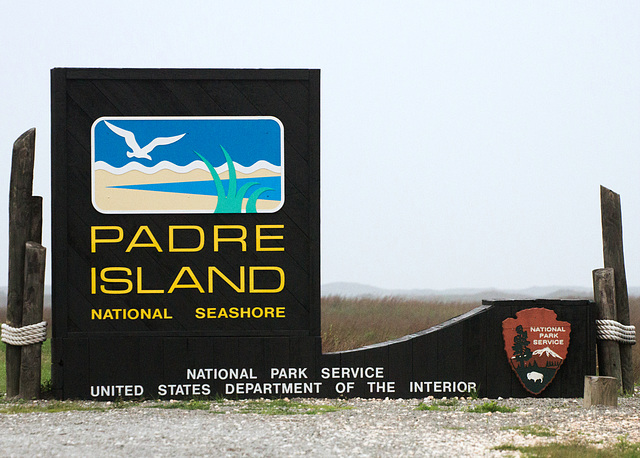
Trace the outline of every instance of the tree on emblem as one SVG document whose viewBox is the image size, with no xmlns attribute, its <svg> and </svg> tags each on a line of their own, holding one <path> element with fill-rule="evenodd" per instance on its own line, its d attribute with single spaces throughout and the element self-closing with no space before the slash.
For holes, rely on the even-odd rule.
<svg viewBox="0 0 640 458">
<path fill-rule="evenodd" d="M 522 367 L 526 361 L 532 357 L 532 353 L 528 345 L 530 343 L 527 339 L 528 336 L 527 331 L 524 330 L 522 325 L 518 325 L 516 328 L 517 335 L 514 338 L 514 344 L 512 347 L 514 354 L 513 358 L 519 363 L 519 367 Z"/>
</svg>

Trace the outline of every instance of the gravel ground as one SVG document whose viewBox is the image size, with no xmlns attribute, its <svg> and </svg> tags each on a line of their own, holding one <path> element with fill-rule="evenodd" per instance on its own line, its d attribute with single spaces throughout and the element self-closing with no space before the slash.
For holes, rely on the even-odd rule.
<svg viewBox="0 0 640 458">
<path fill-rule="evenodd" d="M 127 403 L 126 407 L 110 403 L 82 402 L 83 405 L 107 409 L 103 411 L 75 411 L 38 413 L 0 414 L 0 449 L 3 456 L 296 456 L 514 456 L 514 452 L 492 451 L 495 446 L 507 444 L 522 445 L 579 440 L 600 446 L 618 442 L 622 436 L 630 443 L 640 443 L 640 394 L 630 398 L 620 398 L 618 408 L 596 407 L 584 410 L 581 399 L 498 399 L 497 404 L 517 408 L 513 413 L 471 413 L 468 408 L 488 401 L 463 399 L 453 406 L 441 406 L 439 410 L 415 410 L 420 400 L 374 400 L 354 399 L 345 401 L 304 399 L 294 400 L 310 404 L 337 405 L 350 408 L 317 415 L 271 415 L 243 412 L 249 401 L 212 402 L 210 411 L 195 410 L 148 408 L 160 402 Z M 553 435 L 546 437 L 528 434 L 520 428 L 528 426 L 545 428 Z M 439 400 L 426 399 L 427 404 L 443 403 Z M 0 407 L 5 408 L 10 404 L 2 402 Z"/>
</svg>

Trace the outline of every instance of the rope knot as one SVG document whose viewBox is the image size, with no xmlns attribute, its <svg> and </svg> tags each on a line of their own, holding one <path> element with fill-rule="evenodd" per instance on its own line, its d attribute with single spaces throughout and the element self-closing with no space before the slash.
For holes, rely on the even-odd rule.
<svg viewBox="0 0 640 458">
<path fill-rule="evenodd" d="M 42 322 L 30 325 L 19 327 L 13 327 L 5 323 L 1 325 L 2 334 L 1 339 L 4 343 L 16 346 L 23 346 L 40 343 L 46 340 L 47 330 L 47 321 L 42 321 Z"/>
<path fill-rule="evenodd" d="M 634 345 L 636 342 L 636 337 L 635 326 L 626 326 L 614 320 L 596 320 L 597 332 L 597 338 L 601 340 L 610 340 L 617 341 L 624 344 Z"/>
</svg>

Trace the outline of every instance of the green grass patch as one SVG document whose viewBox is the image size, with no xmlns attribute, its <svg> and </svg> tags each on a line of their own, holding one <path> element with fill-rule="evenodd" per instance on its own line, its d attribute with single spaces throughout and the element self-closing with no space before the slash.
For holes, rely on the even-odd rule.
<svg viewBox="0 0 640 458">
<path fill-rule="evenodd" d="M 0 404 L 0 414 L 38 413 L 46 412 L 50 413 L 72 411 L 97 411 L 102 412 L 109 409 L 102 405 L 87 404 L 74 401 L 49 401 L 45 403 L 37 403 L 30 401 L 19 401 L 9 403 L 2 401 Z"/>
<path fill-rule="evenodd" d="M 416 410 L 423 411 L 435 411 L 442 410 L 440 406 L 436 404 L 432 404 L 428 403 L 420 402 L 416 408 Z"/>
<path fill-rule="evenodd" d="M 41 357 L 41 382 L 44 383 L 51 380 L 51 365 L 52 361 L 51 350 L 51 339 L 49 338 L 42 343 Z"/>
<path fill-rule="evenodd" d="M 521 426 L 509 427 L 502 427 L 501 430 L 510 430 L 519 431 L 522 435 L 526 436 L 528 435 L 540 437 L 551 437 L 556 436 L 555 432 L 544 426 L 534 424 L 534 425 Z"/>
<path fill-rule="evenodd" d="M 516 412 L 517 408 L 505 406 L 499 404 L 495 401 L 490 401 L 480 404 L 468 409 L 469 412 L 476 413 L 494 413 L 498 412 L 503 413 L 509 413 Z"/>
<path fill-rule="evenodd" d="M 321 414 L 343 410 L 349 410 L 351 407 L 341 404 L 311 404 L 281 399 L 275 400 L 262 400 L 250 401 L 239 411 L 242 413 L 254 413 L 268 415 L 296 415 L 301 414 L 308 415 Z"/>
<path fill-rule="evenodd" d="M 442 400 L 435 401 L 431 403 L 420 402 L 416 408 L 416 410 L 427 411 L 432 411 L 445 410 L 454 410 L 459 404 L 459 399 L 444 399 Z"/>
<path fill-rule="evenodd" d="M 640 444 L 632 444 L 622 438 L 615 444 L 604 448 L 600 448 L 584 443 L 578 442 L 574 442 L 562 444 L 557 443 L 531 446 L 516 446 L 509 444 L 494 447 L 493 450 L 519 452 L 525 457 L 570 458 L 640 458 Z"/>
<path fill-rule="evenodd" d="M 6 393 L 6 344 L 0 341 L 0 396 Z"/>
<path fill-rule="evenodd" d="M 51 341 L 49 337 L 42 345 L 41 355 L 41 383 L 45 391 L 51 387 Z M 4 342 L 0 342 L 0 395 L 6 393 L 6 345 Z"/>
</svg>

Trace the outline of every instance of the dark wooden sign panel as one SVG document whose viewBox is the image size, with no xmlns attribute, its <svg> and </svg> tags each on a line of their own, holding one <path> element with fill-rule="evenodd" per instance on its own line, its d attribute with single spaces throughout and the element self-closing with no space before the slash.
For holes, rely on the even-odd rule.
<svg viewBox="0 0 640 458">
<path fill-rule="evenodd" d="M 58 377 L 55 384 L 69 396 L 87 396 L 89 384 L 80 389 L 80 382 L 66 383 L 66 373 L 82 374 L 96 380 L 113 380 L 168 371 L 183 357 L 179 346 L 159 344 L 153 338 L 208 338 L 188 341 L 202 349 L 202 358 L 211 358 L 213 337 L 248 336 L 318 338 L 319 327 L 319 70 L 153 70 L 53 69 L 52 74 L 53 114 L 52 147 L 54 343 Z"/>
<path fill-rule="evenodd" d="M 176 398 L 197 396 L 264 397 L 388 397 L 463 396 L 475 391 L 482 397 L 581 396 L 584 376 L 595 373 L 595 310 L 590 301 L 489 301 L 469 313 L 422 332 L 357 350 L 322 355 L 320 335 L 319 235 L 319 70 L 146 70 L 54 69 L 52 73 L 53 329 L 53 381 L 55 394 L 64 398 L 108 399 L 149 397 Z"/>
</svg>

